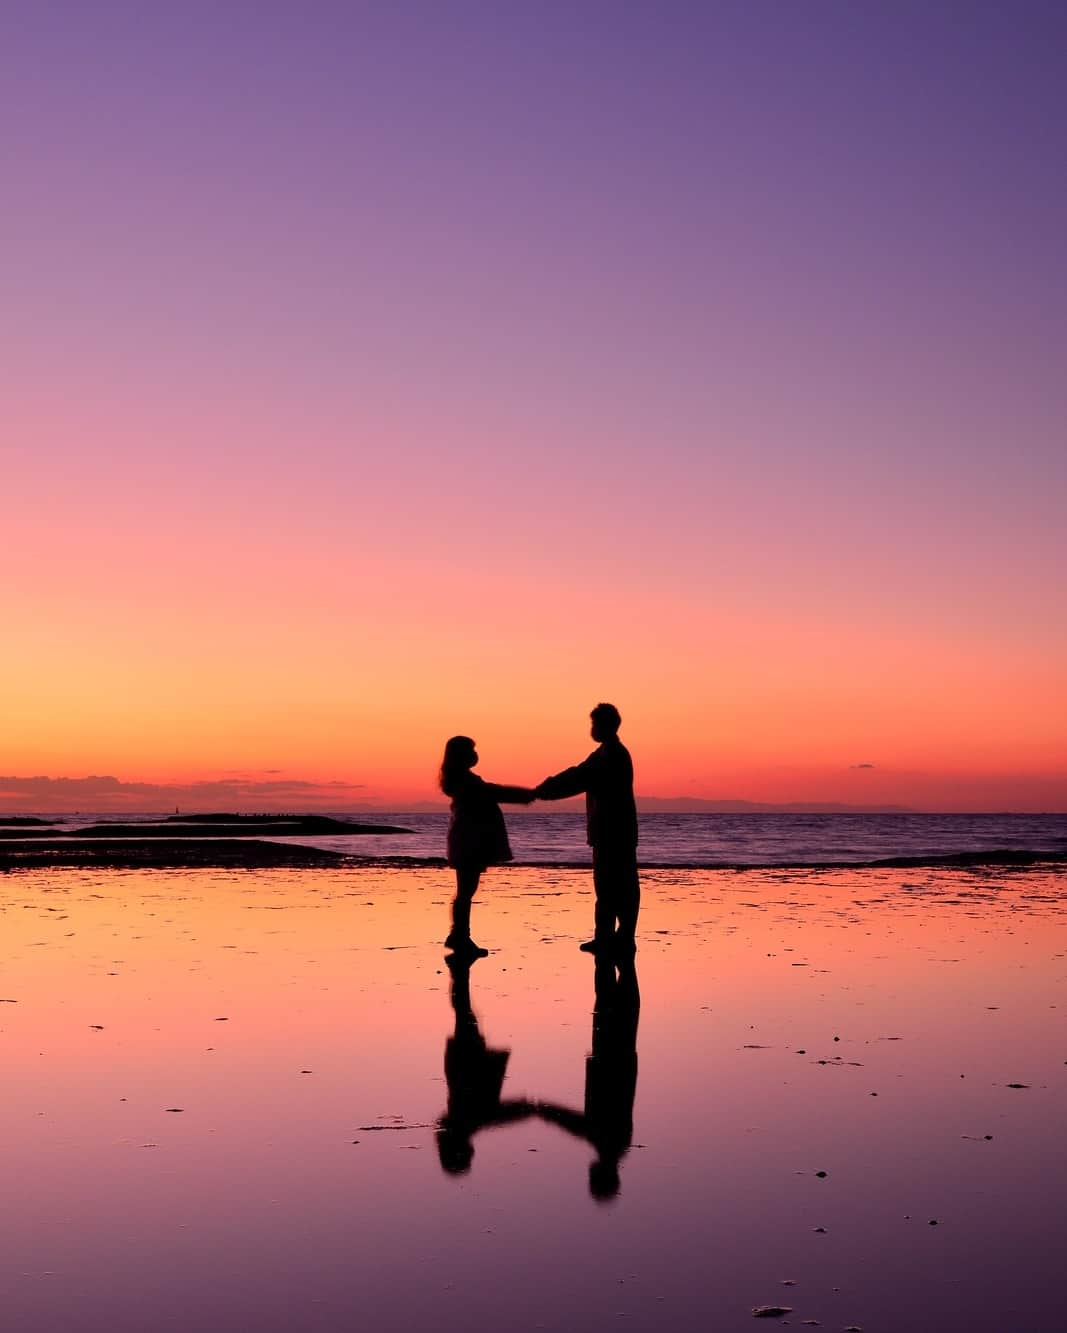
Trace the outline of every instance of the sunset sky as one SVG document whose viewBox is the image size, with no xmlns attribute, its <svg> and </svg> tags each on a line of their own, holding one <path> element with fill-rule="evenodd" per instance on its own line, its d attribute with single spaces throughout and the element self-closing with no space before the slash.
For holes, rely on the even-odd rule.
<svg viewBox="0 0 1067 1333">
<path fill-rule="evenodd" d="M 619 705 L 645 796 L 902 803 L 923 809 L 1067 810 L 1066 448 L 1067 12 L 1060 4 L 783 2 L 353 3 L 21 3 L 0 17 L 3 213 L 0 223 L 0 480 L 3 502 L 0 809 L 69 807 L 63 787 L 27 781 L 104 775 L 166 793 L 198 783 L 240 783 L 245 806 L 394 804 L 431 799 L 443 739 L 457 731 L 477 738 L 485 777 L 531 783 L 588 751 L 587 712 L 601 698 Z"/>
</svg>

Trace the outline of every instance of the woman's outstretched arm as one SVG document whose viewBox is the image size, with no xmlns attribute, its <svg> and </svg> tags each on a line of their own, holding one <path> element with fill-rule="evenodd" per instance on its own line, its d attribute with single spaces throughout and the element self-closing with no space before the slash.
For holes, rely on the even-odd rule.
<svg viewBox="0 0 1067 1333">
<path fill-rule="evenodd" d="M 489 783 L 485 783 L 485 790 L 495 802 L 502 803 L 529 804 L 536 798 L 534 790 L 530 788 Z"/>
</svg>

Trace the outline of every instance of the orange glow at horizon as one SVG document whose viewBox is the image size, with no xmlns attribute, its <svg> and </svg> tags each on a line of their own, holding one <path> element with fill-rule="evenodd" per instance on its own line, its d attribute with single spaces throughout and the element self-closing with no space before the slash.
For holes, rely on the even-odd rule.
<svg viewBox="0 0 1067 1333">
<path fill-rule="evenodd" d="M 297 566 L 256 581 L 247 570 L 218 588 L 203 570 L 160 598 L 151 572 L 140 584 L 132 570 L 114 605 L 71 599 L 60 616 L 38 617 L 29 598 L 15 624 L 24 653 L 0 666 L 5 697 L 23 702 L 7 723 L 1 768 L 6 775 L 113 775 L 125 781 L 169 784 L 275 772 L 306 781 L 361 784 L 355 798 L 382 805 L 440 798 L 433 781 L 444 737 L 459 731 L 476 736 L 485 776 L 531 783 L 588 752 L 587 709 L 603 697 L 619 704 L 643 796 L 902 804 L 944 809 L 1062 809 L 1067 807 L 1061 709 L 1064 682 L 1050 664 L 921 627 L 893 634 L 842 619 L 760 621 L 723 602 L 699 621 L 681 600 L 672 605 L 652 587 L 635 591 L 623 612 L 588 618 L 585 589 L 526 575 L 488 578 L 472 586 L 471 601 L 494 607 L 493 617 L 465 624 L 448 599 L 451 574 L 396 569 L 387 582 L 349 585 L 351 571 Z"/>
<path fill-rule="evenodd" d="M 362 798 L 377 805 L 438 798 L 433 779 L 445 736 L 459 731 L 476 736 L 486 777 L 531 783 L 588 751 L 587 710 L 601 698 L 618 704 L 644 796 L 908 804 L 924 808 L 1067 809 L 1067 737 L 1063 720 L 1064 676 L 1052 626 L 1046 653 L 971 625 L 942 625 L 920 606 L 895 619 L 876 618 L 839 589 L 751 605 L 730 581 L 665 585 L 634 568 L 625 595 L 520 556 L 504 572 L 475 559 L 410 553 L 373 578 L 331 539 L 308 540 L 298 552 L 257 545 L 226 550 L 224 533 L 204 534 L 198 548 L 141 544 L 148 523 L 135 529 L 140 559 L 126 563 L 126 542 L 114 535 L 80 564 L 72 544 L 41 545 L 34 587 L 16 587 L 7 625 L 21 651 L 0 663 L 3 697 L 20 702 L 6 720 L 1 769 L 7 775 L 113 775 L 123 780 L 167 784 L 273 771 L 306 781 L 361 784 Z"/>
</svg>

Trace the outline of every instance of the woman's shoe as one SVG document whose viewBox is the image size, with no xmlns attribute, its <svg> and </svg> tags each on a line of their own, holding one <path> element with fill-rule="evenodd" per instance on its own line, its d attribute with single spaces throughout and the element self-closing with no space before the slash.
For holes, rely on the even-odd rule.
<svg viewBox="0 0 1067 1333">
<path fill-rule="evenodd" d="M 463 937 L 450 933 L 445 942 L 445 947 L 452 949 L 457 957 L 474 958 L 488 956 L 489 951 L 475 944 L 470 937 Z"/>
</svg>

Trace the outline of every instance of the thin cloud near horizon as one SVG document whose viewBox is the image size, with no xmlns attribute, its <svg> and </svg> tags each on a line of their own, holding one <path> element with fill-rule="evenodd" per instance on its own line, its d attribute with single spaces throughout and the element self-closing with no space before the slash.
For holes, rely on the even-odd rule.
<svg viewBox="0 0 1067 1333">
<path fill-rule="evenodd" d="M 36 776 L 30 777 L 0 776 L 0 806 L 10 802 L 42 809 L 69 809 L 82 806 L 103 809 L 113 805 L 119 808 L 132 809 L 138 804 L 143 807 L 155 802 L 168 806 L 186 804 L 204 808 L 247 803 L 251 801 L 278 803 L 300 802 L 311 805 L 334 804 L 347 794 L 365 791 L 365 784 L 335 780 L 320 782 L 298 779 L 276 779 L 268 781 L 236 777 L 185 783 L 153 783 L 124 781 L 110 775 L 92 775 L 80 778 Z"/>
</svg>

